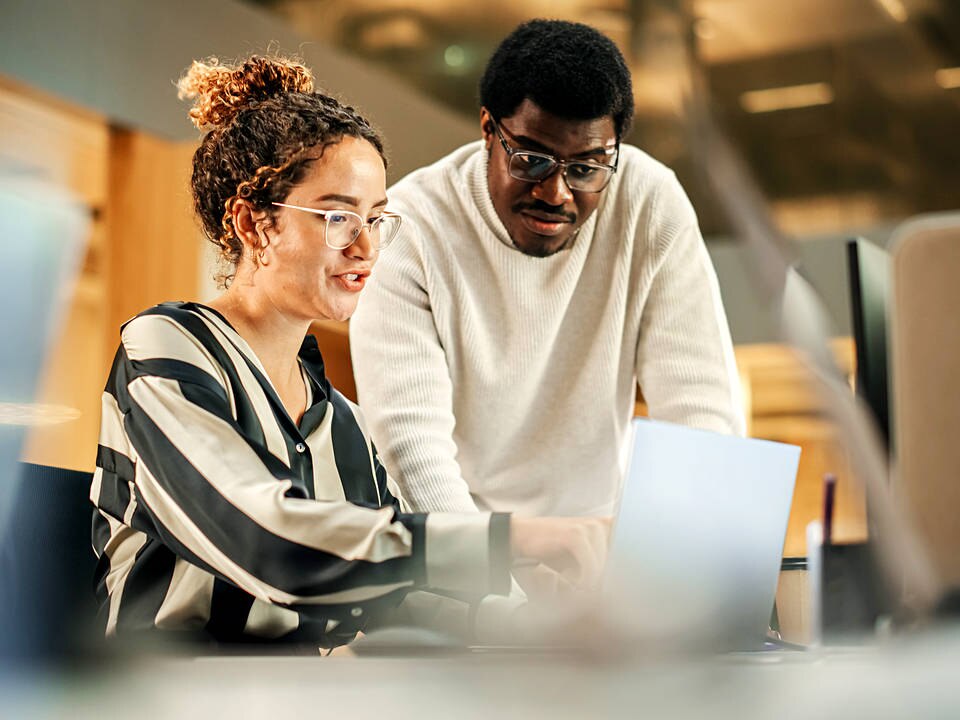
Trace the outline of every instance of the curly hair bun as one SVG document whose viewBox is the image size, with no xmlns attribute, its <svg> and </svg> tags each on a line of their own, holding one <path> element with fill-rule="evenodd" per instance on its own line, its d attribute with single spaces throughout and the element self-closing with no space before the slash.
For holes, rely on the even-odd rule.
<svg viewBox="0 0 960 720">
<path fill-rule="evenodd" d="M 203 130 L 227 124 L 238 112 L 253 101 L 258 101 L 289 92 L 313 92 L 313 78 L 310 70 L 300 63 L 281 57 L 262 57 L 254 55 L 241 64 L 234 66 L 222 64 L 216 57 L 203 61 L 194 61 L 188 70 L 178 82 L 178 95 L 180 99 L 196 99 L 193 107 L 189 112 L 189 117 L 196 127 Z"/>
</svg>

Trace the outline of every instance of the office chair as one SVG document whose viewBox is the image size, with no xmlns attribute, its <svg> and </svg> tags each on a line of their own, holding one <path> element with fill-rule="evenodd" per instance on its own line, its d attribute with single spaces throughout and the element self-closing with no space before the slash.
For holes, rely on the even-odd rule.
<svg viewBox="0 0 960 720">
<path fill-rule="evenodd" d="M 92 505 L 88 501 L 91 473 L 19 462 L 16 477 L 2 479 L 16 484 L 12 494 L 13 503 L 9 524 L 0 540 L 0 658 L 57 662 L 69 659 L 84 651 L 95 636 L 96 607 L 93 584 L 96 561 L 91 545 L 90 534 Z"/>
<path fill-rule="evenodd" d="M 960 524 L 956 523 L 960 504 L 960 424 L 960 319 L 960 212 L 916 217 L 899 228 L 892 241 L 891 355 L 893 386 L 893 433 L 895 452 L 895 483 L 903 504 L 908 510 L 933 562 L 940 585 L 940 596 L 952 603 L 951 613 L 956 617 L 960 601 Z"/>
</svg>

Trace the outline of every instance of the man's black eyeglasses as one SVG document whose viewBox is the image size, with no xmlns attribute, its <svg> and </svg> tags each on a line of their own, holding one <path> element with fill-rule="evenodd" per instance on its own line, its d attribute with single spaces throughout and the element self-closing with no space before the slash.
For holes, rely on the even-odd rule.
<svg viewBox="0 0 960 720">
<path fill-rule="evenodd" d="M 513 178 L 526 182 L 539 183 L 551 176 L 558 168 L 562 168 L 564 180 L 571 190 L 595 193 L 601 191 L 605 188 L 616 171 L 619 158 L 619 153 L 617 148 L 614 164 L 610 165 L 587 160 L 560 160 L 549 154 L 513 148 L 507 143 L 498 121 L 491 119 L 501 144 L 509 159 L 508 171 Z"/>
</svg>

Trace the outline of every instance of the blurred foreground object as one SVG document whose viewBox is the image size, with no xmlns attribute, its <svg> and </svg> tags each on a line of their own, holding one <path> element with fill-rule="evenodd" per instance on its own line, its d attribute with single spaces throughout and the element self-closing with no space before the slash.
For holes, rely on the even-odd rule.
<svg viewBox="0 0 960 720">
<path fill-rule="evenodd" d="M 703 98 L 695 97 L 690 101 L 690 139 L 702 160 L 702 166 L 738 236 L 747 246 L 753 262 L 757 283 L 769 301 L 782 303 L 782 335 L 800 352 L 819 388 L 829 415 L 836 423 L 850 455 L 855 474 L 864 484 L 876 534 L 874 539 L 881 571 L 891 587 L 900 587 L 906 590 L 893 600 L 906 617 L 926 616 L 935 606 L 943 590 L 942 578 L 938 577 L 930 561 L 930 549 L 922 543 L 908 513 L 896 506 L 888 484 L 889 462 L 882 439 L 864 404 L 853 397 L 843 374 L 837 367 L 828 345 L 826 313 L 823 304 L 808 283 L 792 268 L 794 255 L 789 243 L 773 222 L 767 203 L 743 162 L 713 120 Z"/>
<path fill-rule="evenodd" d="M 32 406 L 40 369 L 43 365 L 46 351 L 62 317 L 61 311 L 70 293 L 88 223 L 86 212 L 74 198 L 57 186 L 0 166 L 0 241 L 3 245 L 3 261 L 0 265 L 0 412 L 4 419 L 0 426 L 0 548 L 9 549 L 8 534 L 12 517 L 21 509 L 14 506 L 14 498 L 20 496 L 17 462 L 26 427 L 37 414 Z M 0 632 L 6 644 L 18 644 L 17 634 L 25 641 L 30 641 L 31 618 L 13 614 L 11 600 L 19 591 L 9 577 L 3 577 L 3 594 L 0 598 Z"/>
</svg>

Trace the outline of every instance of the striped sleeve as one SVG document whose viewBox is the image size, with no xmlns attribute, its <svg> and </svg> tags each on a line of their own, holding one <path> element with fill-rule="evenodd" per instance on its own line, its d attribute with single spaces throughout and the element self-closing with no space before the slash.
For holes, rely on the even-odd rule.
<svg viewBox="0 0 960 720">
<path fill-rule="evenodd" d="M 178 555 L 213 572 L 264 602 L 284 605 L 353 603 L 371 600 L 400 589 L 427 585 L 473 592 L 498 592 L 509 582 L 505 544 L 510 532 L 505 518 L 490 515 L 432 516 L 400 513 L 391 498 L 382 508 L 362 507 L 343 500 L 314 500 L 299 487 L 288 467 L 242 431 L 233 414 L 238 389 L 229 387 L 208 344 L 164 314 L 138 316 L 124 327 L 123 341 L 108 390 L 114 392 L 132 457 L 136 500 L 160 539 Z"/>
</svg>

